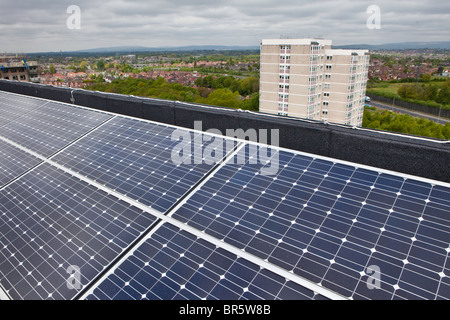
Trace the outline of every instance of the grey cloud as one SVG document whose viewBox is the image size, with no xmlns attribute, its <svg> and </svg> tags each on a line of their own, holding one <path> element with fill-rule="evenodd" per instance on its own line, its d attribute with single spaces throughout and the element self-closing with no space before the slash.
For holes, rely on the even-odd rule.
<svg viewBox="0 0 450 320">
<path fill-rule="evenodd" d="M 406 41 L 447 40 L 450 35 L 448 24 L 450 16 L 450 3 L 436 0 L 427 1 L 355 0 L 306 1 L 302 0 L 283 2 L 276 0 L 188 0 L 116 0 L 112 1 L 90 0 L 62 0 L 58 1 L 42 0 L 33 2 L 25 1 L 0 1 L 2 12 L 2 20 L 0 24 L 0 40 L 5 50 L 13 51 L 18 50 L 32 51 L 65 50 L 104 46 L 131 45 L 156 46 L 217 44 L 232 45 L 258 45 L 262 37 L 277 37 L 282 34 L 298 36 L 307 35 L 322 35 L 340 44 L 359 43 L 381 43 Z M 367 15 L 366 8 L 374 3 L 381 8 L 382 30 L 368 30 L 366 26 Z M 66 29 L 67 7 L 73 3 L 81 8 L 81 30 L 70 30 Z"/>
</svg>

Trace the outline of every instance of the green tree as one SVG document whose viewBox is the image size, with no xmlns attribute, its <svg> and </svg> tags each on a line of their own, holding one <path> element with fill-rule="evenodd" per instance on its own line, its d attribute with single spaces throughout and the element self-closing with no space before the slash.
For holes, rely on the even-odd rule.
<svg viewBox="0 0 450 320">
<path fill-rule="evenodd" d="M 420 85 L 414 84 L 402 84 L 399 88 L 397 92 L 398 95 L 403 98 L 408 99 L 420 99 L 423 89 Z"/>
<path fill-rule="evenodd" d="M 53 64 L 50 64 L 49 71 L 52 75 L 56 73 L 56 70 Z"/>
<path fill-rule="evenodd" d="M 422 81 L 427 83 L 431 81 L 432 78 L 430 74 L 424 74 L 424 76 L 423 74 L 421 78 L 422 80 Z"/>
<path fill-rule="evenodd" d="M 240 91 L 241 95 L 245 96 L 250 95 L 255 92 L 258 92 L 259 90 L 259 79 L 255 77 L 251 77 L 241 80 L 241 89 Z"/>
<path fill-rule="evenodd" d="M 425 86 L 423 93 L 423 100 L 427 101 L 432 100 L 432 101 L 436 101 L 439 90 L 439 88 L 438 86 L 434 84 L 430 84 L 430 85 Z"/>
<path fill-rule="evenodd" d="M 247 99 L 243 101 L 242 105 L 242 109 L 246 110 L 255 111 L 259 111 L 259 92 L 254 92 L 256 93 L 253 93 L 250 99 Z"/>
<path fill-rule="evenodd" d="M 80 72 L 86 72 L 88 66 L 88 62 L 84 60 L 79 64 L 78 68 L 77 66 L 77 71 Z"/>
<path fill-rule="evenodd" d="M 125 63 L 124 63 L 119 66 L 120 71 L 124 73 L 131 73 L 133 69 L 131 66 Z"/>
<path fill-rule="evenodd" d="M 105 69 L 105 65 L 106 67 L 105 61 L 102 59 L 101 59 L 97 61 L 97 69 L 100 71 L 104 71 Z"/>
<path fill-rule="evenodd" d="M 203 100 L 199 100 L 199 102 L 209 104 L 209 105 L 220 106 L 235 108 L 240 108 L 242 102 L 240 101 L 241 97 L 239 93 L 237 92 L 232 92 L 231 90 L 227 89 L 218 89 L 213 92 L 209 94 L 208 98 L 207 98 Z"/>
<path fill-rule="evenodd" d="M 439 92 L 437 95 L 436 100 L 438 103 L 445 104 L 450 104 L 450 78 L 443 83 Z"/>
<path fill-rule="evenodd" d="M 374 109 L 366 108 L 364 112 L 362 126 L 368 128 L 415 135 L 450 140 L 450 124 L 442 125 L 426 119 L 420 118 L 416 118 L 406 114 L 397 114 L 387 110 L 382 111 Z"/>
</svg>

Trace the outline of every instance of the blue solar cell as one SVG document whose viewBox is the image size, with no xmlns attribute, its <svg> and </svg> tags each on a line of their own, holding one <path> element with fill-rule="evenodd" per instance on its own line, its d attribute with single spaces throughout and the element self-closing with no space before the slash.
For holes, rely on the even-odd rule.
<svg viewBox="0 0 450 320">
<path fill-rule="evenodd" d="M 303 222 L 305 222 L 304 225 L 310 228 L 315 229 L 319 227 L 323 222 L 325 219 L 326 215 L 326 211 L 322 210 L 322 208 L 318 208 L 315 204 L 311 204 L 303 208 L 303 209 L 299 214 L 295 221 L 301 223 L 303 226 Z"/>
<path fill-rule="evenodd" d="M 431 184 L 423 182 L 411 180 L 412 179 L 407 179 L 403 185 L 401 190 L 400 192 L 404 195 L 405 195 L 422 200 L 425 200 L 429 198 L 430 192 L 432 187 Z"/>
<path fill-rule="evenodd" d="M 278 243 L 278 241 L 271 237 L 261 233 L 258 233 L 253 237 L 249 243 L 248 247 L 245 248 L 246 252 L 248 252 L 254 255 L 263 259 L 267 259 L 271 254 L 276 247 Z"/>
<path fill-rule="evenodd" d="M 351 179 L 354 183 L 358 184 L 362 187 L 363 186 L 369 187 L 373 186 L 379 175 L 378 173 L 367 169 L 356 168 L 351 178 Z"/>
<path fill-rule="evenodd" d="M 395 294 L 401 297 L 407 297 L 402 293 L 405 291 L 409 294 L 416 296 L 415 300 L 420 298 L 430 300 L 436 298 L 436 293 L 439 287 L 440 282 L 441 278 L 438 274 L 411 264 L 407 264 L 403 269 L 398 285 L 400 289 L 402 292 L 398 292 L 396 290 Z M 412 300 L 411 296 L 408 297 Z"/>
<path fill-rule="evenodd" d="M 381 233 L 376 246 L 376 250 L 385 253 L 394 257 L 400 260 L 404 260 L 407 256 L 411 246 L 412 242 L 411 238 L 403 236 L 395 232 L 387 230 L 385 232 Z"/>
<path fill-rule="evenodd" d="M 345 216 L 338 214 L 334 213 L 327 216 L 323 221 L 321 225 L 320 230 L 324 231 L 325 233 L 337 238 L 340 239 L 344 238 L 348 233 L 352 225 L 352 221 Z"/>
<path fill-rule="evenodd" d="M 421 241 L 415 241 L 411 247 L 408 257 L 408 261 L 416 265 L 429 270 L 439 273 L 443 271 L 443 267 L 447 259 L 447 253 L 445 249 L 439 248 L 432 245 L 428 243 Z"/>
<path fill-rule="evenodd" d="M 443 278 L 442 277 L 441 281 L 436 299 L 440 300 L 443 299 L 448 300 L 448 298 L 450 295 L 450 279 L 448 276 Z M 448 274 L 448 270 L 447 273 L 445 274 Z"/>
<path fill-rule="evenodd" d="M 358 245 L 368 248 L 373 248 L 377 242 L 379 238 L 381 232 L 380 228 L 374 227 L 369 224 L 362 222 L 356 221 L 352 226 L 346 238 L 347 240 L 352 242 Z"/>
<path fill-rule="evenodd" d="M 424 241 L 444 249 L 448 248 L 450 243 L 450 227 L 446 225 L 442 224 L 437 224 L 431 221 L 423 220 L 418 227 L 416 238 Z"/>
<path fill-rule="evenodd" d="M 448 221 L 448 210 L 449 206 L 444 205 L 434 202 L 430 202 L 425 206 L 422 217 L 428 221 L 441 225 L 448 227 L 450 226 L 450 221 Z"/>
<path fill-rule="evenodd" d="M 306 249 L 307 245 L 308 245 L 315 234 L 314 230 L 310 228 L 296 223 L 290 228 L 283 239 L 283 242 L 285 242 L 302 249 Z"/>
<path fill-rule="evenodd" d="M 325 275 L 322 285 L 344 296 L 348 297 L 353 295 L 353 292 L 358 284 L 361 276 L 358 272 L 344 266 L 337 264 L 332 264 Z"/>
<path fill-rule="evenodd" d="M 381 173 L 383 174 L 380 174 L 374 185 L 377 188 L 382 190 L 389 191 L 395 193 L 400 191 L 402 187 L 405 180 L 404 178 L 399 176 L 395 176 L 391 174 Z"/>
<path fill-rule="evenodd" d="M 268 261 L 273 263 L 287 270 L 293 270 L 298 261 L 301 257 L 303 253 L 303 250 L 288 243 L 283 242 L 278 245 L 273 251 L 271 255 L 268 259 Z"/>
<path fill-rule="evenodd" d="M 324 275 L 328 269 L 330 265 L 329 260 L 308 252 L 307 252 L 302 255 L 300 260 L 294 270 L 294 273 L 310 280 L 316 283 L 320 283 L 322 280 Z"/>
<path fill-rule="evenodd" d="M 350 242 L 345 242 L 339 249 L 339 254 L 334 258 L 335 262 L 354 271 L 360 272 L 360 271 L 364 270 L 371 256 L 371 251 L 368 249 L 355 244 Z"/>
<path fill-rule="evenodd" d="M 435 185 L 431 191 L 429 198 L 432 203 L 443 205 L 449 207 L 450 205 L 450 192 L 449 188 L 446 188 L 442 186 L 436 185 Z"/>
<path fill-rule="evenodd" d="M 397 195 L 392 193 L 392 192 L 381 189 L 375 188 L 368 196 L 366 199 L 367 204 L 372 205 L 379 207 L 388 209 L 392 207 L 397 197 Z"/>
<path fill-rule="evenodd" d="M 321 232 L 321 234 L 317 234 L 312 240 L 308 248 L 308 252 L 309 252 L 327 260 L 332 260 L 335 256 L 339 249 L 342 243 L 341 239 L 326 234 Z"/>
<path fill-rule="evenodd" d="M 361 214 L 363 210 L 370 206 L 364 206 L 362 209 L 360 203 L 357 202 L 351 199 L 340 197 L 334 204 L 333 209 L 329 212 L 336 213 L 334 214 L 341 216 L 339 217 L 345 218 L 349 220 L 353 220 L 357 215 L 360 219 L 361 218 Z"/>
<path fill-rule="evenodd" d="M 389 217 L 389 210 L 372 205 L 364 205 L 366 206 L 362 207 L 358 215 L 358 221 L 374 227 L 377 228 L 382 228 L 386 223 Z"/>
<path fill-rule="evenodd" d="M 152 225 L 155 218 L 63 172 L 47 164 L 43 164 L 7 187 L 0 192 L 0 219 L 3 231 L 0 236 L 0 284 L 13 299 L 70 299 L 76 295 L 78 291 L 67 287 L 68 274 L 66 270 L 70 266 L 78 266 L 82 275 L 82 285 L 86 286 L 127 247 L 141 234 Z M 76 201 L 76 207 L 61 201 L 60 194 L 66 194 Z M 22 211 L 22 216 L 17 216 L 11 207 Z M 46 206 L 40 205 L 40 199 L 45 199 Z"/>
<path fill-rule="evenodd" d="M 373 288 L 367 285 L 367 281 L 360 281 L 357 286 L 354 294 L 353 295 L 354 299 L 359 300 L 389 300 L 393 299 L 394 295 L 394 291 L 395 291 L 393 287 L 385 284 L 386 283 L 381 282 L 381 286 L 378 288 Z"/>
<path fill-rule="evenodd" d="M 352 201 L 362 202 L 366 200 L 371 190 L 370 186 L 365 186 L 355 182 L 352 181 L 346 185 L 341 194 L 342 197 L 345 197 L 345 199 L 354 200 Z"/>
<path fill-rule="evenodd" d="M 400 235 L 408 237 L 412 237 L 416 234 L 417 228 L 417 218 L 406 215 L 393 211 L 389 216 L 388 220 L 386 222 L 386 230 L 394 232 Z"/>
</svg>

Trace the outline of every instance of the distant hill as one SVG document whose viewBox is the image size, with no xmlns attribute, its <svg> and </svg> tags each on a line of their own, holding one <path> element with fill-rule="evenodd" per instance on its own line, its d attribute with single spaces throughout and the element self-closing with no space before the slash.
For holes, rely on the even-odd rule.
<svg viewBox="0 0 450 320">
<path fill-rule="evenodd" d="M 194 46 L 166 47 L 154 47 L 132 46 L 109 47 L 72 51 L 76 53 L 93 53 L 130 52 L 128 53 L 137 52 L 160 52 L 183 51 L 219 50 L 259 50 L 260 46 L 231 46 L 209 45 L 198 45 Z M 440 42 L 413 42 L 393 43 L 389 43 L 377 45 L 362 44 L 340 45 L 333 46 L 333 48 L 340 49 L 361 49 L 384 50 L 395 50 L 418 49 L 450 49 L 450 41 L 444 41 Z"/>
<path fill-rule="evenodd" d="M 195 51 L 206 51 L 210 50 L 231 51 L 237 51 L 258 50 L 260 49 L 259 45 L 239 46 L 204 45 L 194 45 L 193 46 L 163 47 L 126 46 L 108 47 L 87 49 L 72 51 L 29 53 L 32 55 L 65 55 L 72 54 L 77 55 L 100 54 L 104 55 L 114 53 L 119 53 L 123 54 L 130 53 L 157 52 Z M 333 48 L 340 49 L 358 49 L 381 50 L 395 50 L 418 49 L 450 49 L 450 41 L 443 41 L 441 42 L 413 42 L 391 43 L 376 45 L 362 44 L 340 45 L 333 45 Z"/>
<path fill-rule="evenodd" d="M 201 46 L 191 46 L 169 47 L 153 47 L 131 46 L 109 47 L 72 51 L 78 53 L 97 53 L 126 52 L 130 53 L 135 52 L 161 52 L 184 51 L 189 51 L 212 50 L 259 50 L 259 46 L 231 46 L 209 45 Z"/>
<path fill-rule="evenodd" d="M 363 44 L 343 45 L 333 46 L 333 48 L 340 49 L 360 49 L 383 50 L 396 50 L 419 49 L 450 49 L 450 41 L 443 41 L 439 42 L 411 42 L 395 43 L 391 43 L 376 45 Z"/>
</svg>

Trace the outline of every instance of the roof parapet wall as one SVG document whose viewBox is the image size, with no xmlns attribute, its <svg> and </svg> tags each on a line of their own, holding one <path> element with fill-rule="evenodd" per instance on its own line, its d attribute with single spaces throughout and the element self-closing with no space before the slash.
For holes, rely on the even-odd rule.
<svg viewBox="0 0 450 320">
<path fill-rule="evenodd" d="M 20 94 L 67 103 L 73 103 L 82 106 L 192 129 L 194 128 L 194 121 L 202 121 L 203 130 L 214 128 L 224 133 L 229 129 L 256 129 L 279 129 L 279 135 L 280 147 L 375 167 L 430 179 L 446 182 L 450 182 L 450 143 L 438 140 L 415 137 L 341 125 L 327 124 L 315 121 L 282 117 L 252 112 L 245 112 L 233 109 L 191 104 L 173 101 L 138 97 L 97 92 L 16 81 L 0 80 L 0 90 Z"/>
</svg>

